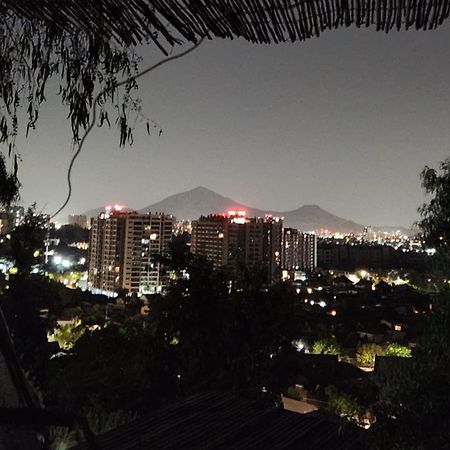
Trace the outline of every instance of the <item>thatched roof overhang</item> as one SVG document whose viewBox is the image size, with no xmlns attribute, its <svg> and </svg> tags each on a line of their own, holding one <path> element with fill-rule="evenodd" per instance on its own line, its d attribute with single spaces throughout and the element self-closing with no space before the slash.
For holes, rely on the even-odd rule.
<svg viewBox="0 0 450 450">
<path fill-rule="evenodd" d="M 424 30 L 436 28 L 448 18 L 450 9 L 450 0 L 0 0 L 4 13 L 8 10 L 25 19 L 40 20 L 69 32 L 82 31 L 103 39 L 114 39 L 122 44 L 133 45 L 151 40 L 161 48 L 177 43 L 180 36 L 185 41 L 196 42 L 202 37 L 231 39 L 239 37 L 254 43 L 266 43 L 303 40 L 320 35 L 323 31 L 346 26 L 366 27 L 373 26 L 380 31 L 386 31 L 414 28 Z"/>
</svg>

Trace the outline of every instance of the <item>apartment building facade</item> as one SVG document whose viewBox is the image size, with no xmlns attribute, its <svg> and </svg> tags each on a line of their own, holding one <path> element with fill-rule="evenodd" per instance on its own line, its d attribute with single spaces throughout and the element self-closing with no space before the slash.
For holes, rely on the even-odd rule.
<svg viewBox="0 0 450 450">
<path fill-rule="evenodd" d="M 108 294 L 116 293 L 121 290 L 143 294 L 160 292 L 166 281 L 158 256 L 163 256 L 167 254 L 168 246 L 171 239 L 174 222 L 173 216 L 160 213 L 141 214 L 123 210 L 123 208 L 111 208 L 91 221 L 88 284 L 91 290 Z"/>
<path fill-rule="evenodd" d="M 268 216 L 264 218 L 248 218 L 243 211 L 230 211 L 225 215 L 214 215 L 204 216 L 192 222 L 191 252 L 196 255 L 202 256 L 211 261 L 215 268 L 226 266 L 236 268 L 243 265 L 247 267 L 261 267 L 266 271 L 268 283 L 277 282 L 280 277 L 281 255 L 282 220 Z"/>
<path fill-rule="evenodd" d="M 293 228 L 283 228 L 282 249 L 282 268 L 288 272 L 297 270 L 308 271 L 314 271 L 317 267 L 317 238 L 315 233 L 306 233 Z"/>
</svg>

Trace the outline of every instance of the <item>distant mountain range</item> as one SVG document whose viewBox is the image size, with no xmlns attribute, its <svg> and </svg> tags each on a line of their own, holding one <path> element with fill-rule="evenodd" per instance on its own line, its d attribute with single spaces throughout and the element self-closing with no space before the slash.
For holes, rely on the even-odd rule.
<svg viewBox="0 0 450 450">
<path fill-rule="evenodd" d="M 174 215 L 178 219 L 196 219 L 202 215 L 225 213 L 230 210 L 241 209 L 246 210 L 249 217 L 258 216 L 262 217 L 267 214 L 283 217 L 285 226 L 307 231 L 325 229 L 342 232 L 361 232 L 364 226 L 353 221 L 336 216 L 315 205 L 305 205 L 294 210 L 285 212 L 259 209 L 244 205 L 204 187 L 198 187 L 191 190 L 170 196 L 161 201 L 147 206 L 137 211 L 144 213 L 151 212 L 163 212 Z M 97 216 L 104 208 L 99 208 L 85 212 L 88 217 Z M 388 230 L 395 227 L 375 227 Z"/>
</svg>

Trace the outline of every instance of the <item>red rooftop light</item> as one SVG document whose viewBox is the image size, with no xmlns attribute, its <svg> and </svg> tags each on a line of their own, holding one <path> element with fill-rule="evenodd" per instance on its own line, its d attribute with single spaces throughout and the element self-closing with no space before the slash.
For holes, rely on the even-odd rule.
<svg viewBox="0 0 450 450">
<path fill-rule="evenodd" d="M 245 217 L 247 213 L 245 210 L 229 210 L 228 212 L 228 216 L 233 217 Z"/>
<path fill-rule="evenodd" d="M 124 205 L 116 204 L 114 205 L 107 205 L 105 208 L 105 209 L 107 212 L 114 211 L 122 211 L 126 206 Z"/>
</svg>

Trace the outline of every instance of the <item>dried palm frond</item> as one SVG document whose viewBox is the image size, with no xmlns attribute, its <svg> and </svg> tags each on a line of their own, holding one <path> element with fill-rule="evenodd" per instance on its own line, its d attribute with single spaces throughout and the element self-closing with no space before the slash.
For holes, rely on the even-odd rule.
<svg viewBox="0 0 450 450">
<path fill-rule="evenodd" d="M 303 40 L 318 35 L 323 31 L 343 26 L 354 25 L 358 27 L 374 25 L 378 30 L 405 29 L 412 27 L 425 30 L 435 28 L 449 17 L 450 4 L 448 0 L 2 0 L 0 5 L 23 18 L 40 20 L 53 25 L 63 31 L 81 31 L 107 40 L 114 39 L 127 45 L 133 45 L 149 39 L 162 48 L 164 39 L 170 46 L 176 42 L 175 36 L 182 36 L 184 40 L 195 42 L 202 37 L 234 38 L 241 37 L 251 42 L 262 43 Z"/>
</svg>

